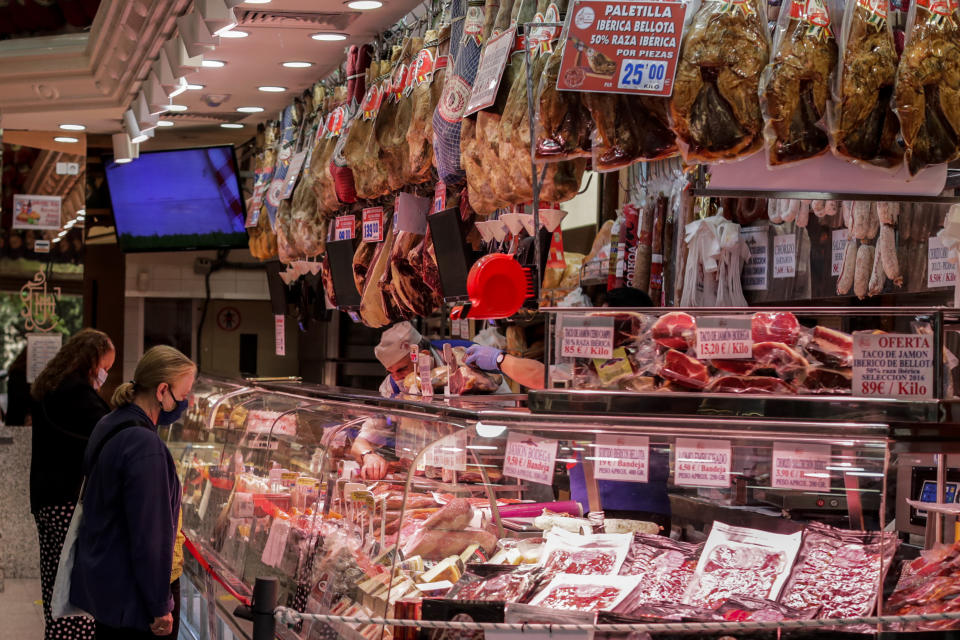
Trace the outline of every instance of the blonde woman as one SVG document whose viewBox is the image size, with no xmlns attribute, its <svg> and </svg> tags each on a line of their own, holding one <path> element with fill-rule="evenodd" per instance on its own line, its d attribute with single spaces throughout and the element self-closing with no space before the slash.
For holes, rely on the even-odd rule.
<svg viewBox="0 0 960 640">
<path fill-rule="evenodd" d="M 78 533 L 75 563 L 71 579 L 70 602 L 94 615 L 97 640 L 153 638 L 167 636 L 173 629 L 171 577 L 181 498 L 181 489 L 173 458 L 157 434 L 157 425 L 173 424 L 185 410 L 196 375 L 196 365 L 173 347 L 159 346 L 148 350 L 138 363 L 133 380 L 118 387 L 112 399 L 116 409 L 100 421 L 92 435 L 84 456 L 84 471 L 87 481 L 83 498 L 84 510 Z"/>
</svg>

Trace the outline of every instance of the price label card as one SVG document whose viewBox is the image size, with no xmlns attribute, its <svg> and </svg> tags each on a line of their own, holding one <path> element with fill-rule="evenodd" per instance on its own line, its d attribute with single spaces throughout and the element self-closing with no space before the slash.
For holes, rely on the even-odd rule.
<svg viewBox="0 0 960 640">
<path fill-rule="evenodd" d="M 511 432 L 508 437 L 504 458 L 503 475 L 541 484 L 552 485 L 553 481 L 554 467 L 558 446 L 558 441 L 539 437 L 524 433 Z"/>
<path fill-rule="evenodd" d="M 751 317 L 734 317 L 702 316 L 697 318 L 696 341 L 697 358 L 736 359 L 752 359 L 752 346 Z"/>
<path fill-rule="evenodd" d="M 831 276 L 838 277 L 841 273 L 842 266 L 847 240 L 847 229 L 837 229 L 832 232 L 831 259 Z"/>
<path fill-rule="evenodd" d="M 557 82 L 557 90 L 563 90 L 668 96 L 672 94 L 684 21 L 685 4 L 673 1 L 653 2 L 646 1 L 576 0 L 567 12 L 573 18 L 568 23 L 569 29 Z"/>
<path fill-rule="evenodd" d="M 731 455 L 730 441 L 681 438 L 677 438 L 675 446 L 675 470 L 674 481 L 677 486 L 712 487 L 728 487 L 730 483 Z"/>
<path fill-rule="evenodd" d="M 613 318 L 564 318 L 561 338 L 560 351 L 561 357 L 586 358 L 608 360 L 613 358 L 613 351 L 614 329 Z"/>
<path fill-rule="evenodd" d="M 293 192 L 305 160 L 307 153 L 306 151 L 301 151 L 293 156 L 290 162 L 286 176 L 283 190 L 281 194 L 281 200 L 289 199 Z"/>
<path fill-rule="evenodd" d="M 469 97 L 464 115 L 469 115 L 491 106 L 495 101 L 507 61 L 513 48 L 516 36 L 516 27 L 512 27 L 502 33 L 490 39 L 483 48 L 475 80 Z"/>
<path fill-rule="evenodd" d="M 32 384 L 51 360 L 56 356 L 62 345 L 62 334 L 58 332 L 49 333 L 27 333 L 27 370 L 26 375 L 28 383 Z"/>
<path fill-rule="evenodd" d="M 355 223 L 355 219 L 353 215 L 344 215 L 335 218 L 335 236 L 336 240 L 348 240 L 354 238 Z"/>
<path fill-rule="evenodd" d="M 744 228 L 740 231 L 749 250 L 750 256 L 744 266 L 741 279 L 743 290 L 767 291 L 768 257 L 769 238 L 767 225 Z"/>
<path fill-rule="evenodd" d="M 383 230 L 384 214 L 383 207 L 372 207 L 363 209 L 362 214 L 362 240 L 365 242 L 381 242 L 383 239 Z"/>
<path fill-rule="evenodd" d="M 274 316 L 275 318 L 275 355 L 280 356 L 285 356 L 285 316 L 280 314 Z"/>
<path fill-rule="evenodd" d="M 438 181 L 435 187 L 434 196 L 434 201 L 432 213 L 438 213 L 446 208 L 446 184 L 442 181 Z"/>
<path fill-rule="evenodd" d="M 830 491 L 830 476 L 827 467 L 830 462 L 830 445 L 817 445 L 774 442 L 771 479 L 773 488 L 813 491 Z"/>
<path fill-rule="evenodd" d="M 649 438 L 645 436 L 632 436 L 598 435 L 594 450 L 596 455 L 586 458 L 594 461 L 594 477 L 598 479 L 616 480 L 647 483 L 649 473 Z"/>
<path fill-rule="evenodd" d="M 33 251 L 36 253 L 50 253 L 50 240 L 35 240 L 33 247 Z"/>
<path fill-rule="evenodd" d="M 933 336 L 921 334 L 874 334 L 870 332 L 856 332 L 854 338 L 853 395 L 860 396 L 911 399 L 930 399 L 934 398 L 933 377 L 934 356 L 933 349 Z"/>
<path fill-rule="evenodd" d="M 944 247 L 938 236 L 930 236 L 928 244 L 927 287 L 931 288 L 951 286 L 955 285 L 957 274 L 957 265 L 949 261 L 949 250 Z"/>
<path fill-rule="evenodd" d="M 796 275 L 796 237 L 794 233 L 787 233 L 774 236 L 774 278 L 794 278 Z"/>
</svg>

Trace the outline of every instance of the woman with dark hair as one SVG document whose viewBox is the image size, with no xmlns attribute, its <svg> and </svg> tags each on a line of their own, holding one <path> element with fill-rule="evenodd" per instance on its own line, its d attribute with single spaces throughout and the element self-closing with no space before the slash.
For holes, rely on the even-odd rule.
<svg viewBox="0 0 960 640">
<path fill-rule="evenodd" d="M 42 595 L 45 619 L 45 639 L 85 640 L 94 638 L 94 625 L 88 618 L 72 617 L 53 620 L 50 613 L 50 602 L 62 547 L 82 483 L 82 459 L 87 442 L 98 421 L 109 413 L 109 407 L 98 393 L 115 359 L 115 346 L 105 333 L 92 329 L 83 329 L 68 340 L 35 380 L 30 391 L 33 398 L 32 451 L 30 482 L 31 509 L 36 522 L 40 545 Z"/>
</svg>

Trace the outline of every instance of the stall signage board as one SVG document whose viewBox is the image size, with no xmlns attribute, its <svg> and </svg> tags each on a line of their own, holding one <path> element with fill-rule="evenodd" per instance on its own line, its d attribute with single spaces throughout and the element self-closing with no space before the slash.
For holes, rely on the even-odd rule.
<svg viewBox="0 0 960 640">
<path fill-rule="evenodd" d="M 834 278 L 840 276 L 847 242 L 847 229 L 843 228 L 832 231 L 831 264 L 831 274 Z"/>
<path fill-rule="evenodd" d="M 384 217 L 383 207 L 372 207 L 363 209 L 362 214 L 362 240 L 365 242 L 381 242 L 383 239 L 383 225 Z"/>
<path fill-rule="evenodd" d="M 608 360 L 613 358 L 614 325 L 613 318 L 570 318 L 564 318 L 561 338 L 560 353 L 561 357 L 586 358 Z"/>
<path fill-rule="evenodd" d="M 752 359 L 752 342 L 751 317 L 700 316 L 697 320 L 696 341 L 697 358 L 746 359 Z"/>
<path fill-rule="evenodd" d="M 791 489 L 811 491 L 830 491 L 830 476 L 827 467 L 830 463 L 830 445 L 799 444 L 780 442 L 774 442 L 771 477 L 772 487 L 779 489 Z"/>
<path fill-rule="evenodd" d="M 708 487 L 728 487 L 730 483 L 731 457 L 731 441 L 682 438 L 677 438 L 675 445 L 675 484 L 679 486 Z"/>
<path fill-rule="evenodd" d="M 649 465 L 649 438 L 645 436 L 632 436 L 598 435 L 596 439 L 595 454 L 593 458 L 594 464 L 594 478 L 599 479 L 648 483 Z"/>
<path fill-rule="evenodd" d="M 957 274 L 957 264 L 949 261 L 949 251 L 942 243 L 938 236 L 930 236 L 928 244 L 927 288 L 943 287 L 955 285 Z"/>
<path fill-rule="evenodd" d="M 349 240 L 354 238 L 355 219 L 353 215 L 345 215 L 335 217 L 335 240 Z"/>
<path fill-rule="evenodd" d="M 557 90 L 632 94 L 668 97 L 672 94 L 682 35 L 685 7 L 683 3 L 670 1 L 656 2 L 642 1 L 576 0 L 570 11 L 569 29 L 558 78 Z"/>
<path fill-rule="evenodd" d="M 558 447 L 558 441 L 518 432 L 511 432 L 508 437 L 505 451 L 503 475 L 541 484 L 552 485 L 553 481 L 554 469 Z"/>
<path fill-rule="evenodd" d="M 934 398 L 933 377 L 934 357 L 933 336 L 928 334 L 875 334 L 868 332 L 856 332 L 854 336 L 853 395 L 857 396 L 908 399 L 930 399 Z"/>
<path fill-rule="evenodd" d="M 742 279 L 742 289 L 747 290 L 765 291 L 768 287 L 767 283 L 768 263 L 768 249 L 769 243 L 768 226 L 764 225 L 756 227 L 743 228 L 741 232 L 749 250 L 750 256 L 743 268 Z"/>
<path fill-rule="evenodd" d="M 773 278 L 794 278 L 796 275 L 796 237 L 793 232 L 774 236 L 774 269 Z"/>
<path fill-rule="evenodd" d="M 60 196 L 55 196 L 20 194 L 14 194 L 13 199 L 13 229 L 29 229 L 40 230 L 59 229 L 61 225 L 61 206 L 62 200 Z"/>
<path fill-rule="evenodd" d="M 494 104 L 505 68 L 516 39 L 516 27 L 513 27 L 490 39 L 483 48 L 478 66 L 478 70 L 464 114 L 466 116 L 487 108 Z"/>
</svg>

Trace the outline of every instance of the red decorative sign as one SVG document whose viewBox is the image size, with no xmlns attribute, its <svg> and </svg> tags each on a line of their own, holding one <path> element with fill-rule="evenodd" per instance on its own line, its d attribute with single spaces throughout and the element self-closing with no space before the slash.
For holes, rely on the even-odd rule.
<svg viewBox="0 0 960 640">
<path fill-rule="evenodd" d="M 557 86 L 559 90 L 671 96 L 681 42 L 685 7 L 683 3 L 670 1 L 656 2 L 640 1 L 576 0 L 570 10 L 571 18 Z"/>
</svg>

